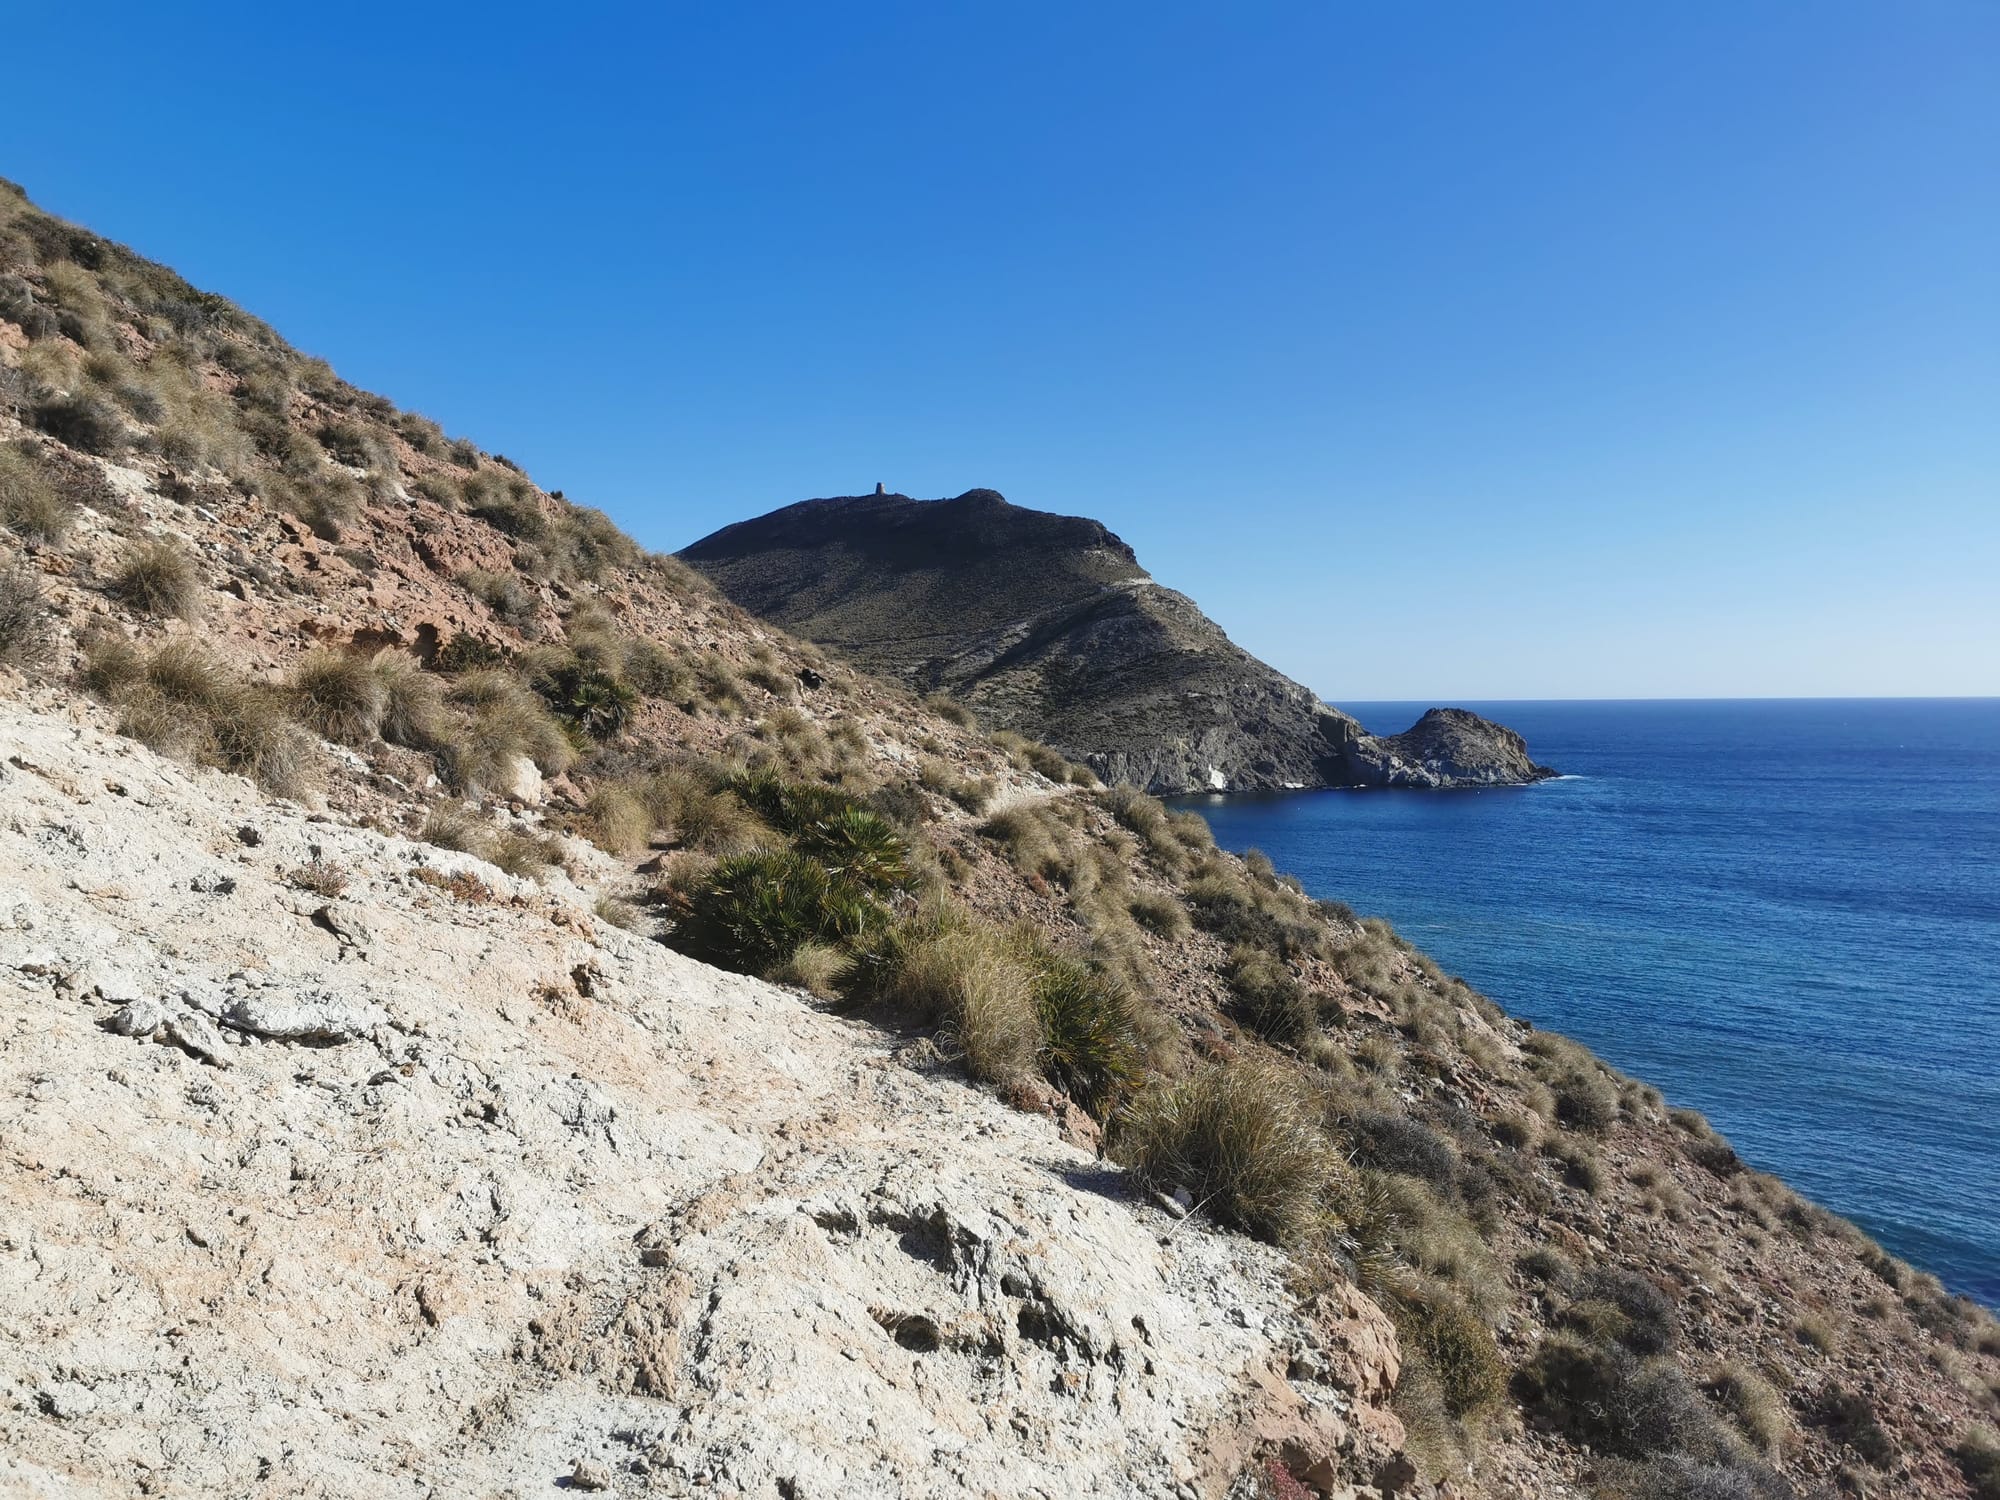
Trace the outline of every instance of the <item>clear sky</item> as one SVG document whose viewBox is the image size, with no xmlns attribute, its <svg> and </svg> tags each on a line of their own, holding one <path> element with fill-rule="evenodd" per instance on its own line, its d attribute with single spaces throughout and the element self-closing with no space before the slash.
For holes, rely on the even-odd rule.
<svg viewBox="0 0 2000 1500">
<path fill-rule="evenodd" d="M 238 300 L 349 377 L 509 455 L 661 549 L 794 499 L 888 487 L 928 497 L 989 485 L 1023 505 L 1100 517 L 1252 649 L 1333 699 L 2000 692 L 2000 4 L 1979 0 L 1674 3 L 893 3 L 510 7 L 107 4 L 10 8 L 0 167 L 38 199 Z"/>
</svg>

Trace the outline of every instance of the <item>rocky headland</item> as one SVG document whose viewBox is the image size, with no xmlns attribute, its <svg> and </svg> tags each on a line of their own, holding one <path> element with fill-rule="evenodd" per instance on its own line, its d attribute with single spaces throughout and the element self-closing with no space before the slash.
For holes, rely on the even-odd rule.
<svg viewBox="0 0 2000 1500">
<path fill-rule="evenodd" d="M 1239 647 L 1187 597 L 1154 581 L 1125 542 L 1096 521 L 1015 507 L 993 490 L 977 489 L 945 501 L 881 494 L 807 501 L 726 527 L 679 554 L 744 608 L 919 692 L 946 692 L 998 728 L 1026 735 L 1088 765 L 1105 780 L 1157 793 L 1321 787 L 1451 787 L 1522 785 L 1554 774 L 1533 762 L 1517 734 L 1462 710 L 1437 710 L 1402 735 L 1381 738 Z"/>
</svg>

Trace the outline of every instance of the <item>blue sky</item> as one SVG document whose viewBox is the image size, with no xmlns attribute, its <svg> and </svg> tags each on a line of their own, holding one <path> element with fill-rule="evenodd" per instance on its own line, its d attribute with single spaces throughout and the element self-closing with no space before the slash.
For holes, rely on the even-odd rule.
<svg viewBox="0 0 2000 1500">
<path fill-rule="evenodd" d="M 0 168 L 39 200 L 237 299 L 351 378 L 495 447 L 662 549 L 796 498 L 888 486 L 925 497 L 991 485 L 1021 504 L 1101 517 L 1249 647 L 1333 699 L 2000 692 L 2000 7 L 1983 0 L 1682 5 L 1010 3 L 512 8 L 97 5 L 13 13 Z"/>
</svg>

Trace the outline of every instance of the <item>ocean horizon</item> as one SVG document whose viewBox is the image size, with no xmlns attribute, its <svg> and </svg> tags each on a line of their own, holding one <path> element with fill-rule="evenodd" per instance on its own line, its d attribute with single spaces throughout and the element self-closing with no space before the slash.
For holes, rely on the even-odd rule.
<svg viewBox="0 0 2000 1500">
<path fill-rule="evenodd" d="M 1311 893 L 1387 919 L 1405 936 L 1513 1013 L 1584 1042 L 1614 1065 L 1708 1116 L 1746 1158 L 1859 1224 L 1891 1251 L 1989 1306 L 2000 1305 L 2000 772 L 2000 698 L 1481 700 L 1460 704 L 1522 732 L 1534 757 L 1563 774 L 1538 786 L 1445 792 L 1327 791 L 1187 796 L 1228 850 L 1260 849 Z M 1405 730 L 1430 702 L 1350 702 L 1340 705 L 1376 734 Z"/>
</svg>

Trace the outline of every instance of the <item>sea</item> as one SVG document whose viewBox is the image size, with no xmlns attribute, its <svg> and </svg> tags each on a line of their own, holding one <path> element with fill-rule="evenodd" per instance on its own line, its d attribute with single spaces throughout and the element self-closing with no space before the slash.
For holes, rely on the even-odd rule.
<svg viewBox="0 0 2000 1500">
<path fill-rule="evenodd" d="M 2000 1308 L 2000 699 L 1502 702 L 1461 704 L 1522 732 L 1534 757 L 1564 774 L 1533 787 L 1445 792 L 1329 791 L 1177 798 L 1205 816 L 1225 849 L 1260 849 L 1313 893 L 1380 917 L 1510 1012 L 1580 1040 L 1617 1067 L 1706 1115 L 1747 1160 L 1859 1224 L 1891 1251 L 1990 1307 Z M 1343 704 L 1373 733 L 1406 730 L 1429 703 Z"/>
</svg>

